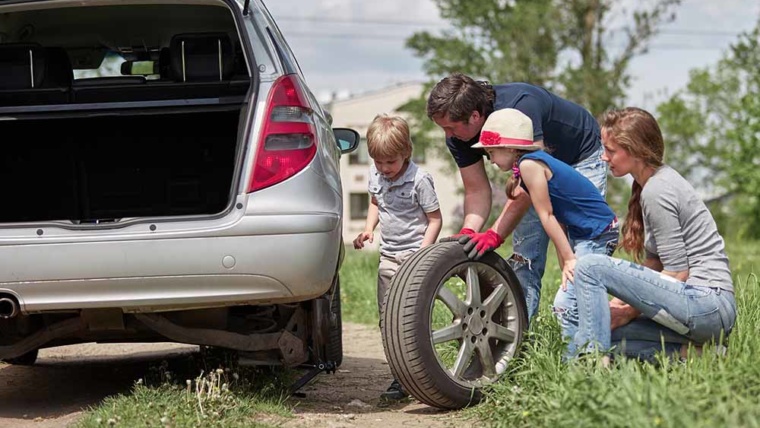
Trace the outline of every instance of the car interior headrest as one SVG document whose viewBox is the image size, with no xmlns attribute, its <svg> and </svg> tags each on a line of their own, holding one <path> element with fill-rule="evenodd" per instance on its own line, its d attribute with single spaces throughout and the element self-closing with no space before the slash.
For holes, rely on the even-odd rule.
<svg viewBox="0 0 760 428">
<path fill-rule="evenodd" d="M 234 61 L 231 41 L 227 33 L 197 33 L 193 34 L 179 34 L 174 36 L 170 42 L 171 68 L 172 78 L 176 81 L 186 82 L 199 81 L 221 81 L 228 80 L 233 72 L 233 65 Z"/>
<path fill-rule="evenodd" d="M 46 59 L 46 52 L 40 45 L 34 44 L 12 44 L 0 44 L 0 89 L 28 89 L 41 87 L 45 73 Z"/>
</svg>

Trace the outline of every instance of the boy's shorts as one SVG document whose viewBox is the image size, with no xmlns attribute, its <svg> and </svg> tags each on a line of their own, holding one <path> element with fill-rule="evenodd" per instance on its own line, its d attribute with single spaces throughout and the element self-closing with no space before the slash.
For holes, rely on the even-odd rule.
<svg viewBox="0 0 760 428">
<path fill-rule="evenodd" d="M 377 283 L 377 300 L 379 313 L 382 314 L 382 307 L 385 295 L 389 288 L 393 277 L 403 262 L 417 250 L 408 250 L 396 253 L 382 254 L 381 252 L 379 264 Z"/>
</svg>

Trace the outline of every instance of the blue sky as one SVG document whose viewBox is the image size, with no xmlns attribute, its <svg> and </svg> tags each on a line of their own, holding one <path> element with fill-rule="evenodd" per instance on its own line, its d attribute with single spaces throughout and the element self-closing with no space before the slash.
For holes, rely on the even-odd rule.
<svg viewBox="0 0 760 428">
<path fill-rule="evenodd" d="M 343 96 L 375 90 L 391 85 L 412 80 L 425 80 L 421 64 L 404 45 L 405 38 L 419 30 L 435 31 L 445 27 L 432 0 L 268 0 L 267 6 L 297 56 L 309 84 L 320 99 L 325 100 L 333 93 Z M 663 28 L 663 32 L 654 39 L 650 52 L 633 60 L 630 68 L 634 81 L 628 92 L 628 103 L 654 109 L 658 101 L 687 83 L 689 70 L 714 64 L 739 33 L 752 29 L 760 16 L 760 0 L 685 0 L 677 10 L 677 19 Z M 647 3 L 653 0 L 620 0 L 624 3 Z"/>
</svg>

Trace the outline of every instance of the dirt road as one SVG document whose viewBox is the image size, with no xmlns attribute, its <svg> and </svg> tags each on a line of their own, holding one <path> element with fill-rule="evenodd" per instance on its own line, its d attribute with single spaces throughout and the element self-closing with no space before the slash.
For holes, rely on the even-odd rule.
<svg viewBox="0 0 760 428">
<path fill-rule="evenodd" d="M 11 366 L 0 364 L 0 427 L 41 428 L 66 426 L 77 420 L 83 410 L 96 405 L 107 396 L 128 391 L 136 380 L 145 376 L 150 367 L 165 359 L 182 360 L 197 352 L 197 348 L 167 344 L 148 344 L 144 345 L 83 345 L 55 348 L 41 351 L 38 363 L 32 367 Z M 356 427 L 383 428 L 399 426 L 412 427 L 459 427 L 473 425 L 455 413 L 438 411 L 412 400 L 386 407 L 379 401 L 379 395 L 391 381 L 389 369 L 384 357 L 378 329 L 367 326 L 345 323 L 344 328 L 344 361 L 338 372 L 332 375 L 321 375 L 301 390 L 306 397 L 293 397 L 288 401 L 294 408 L 294 418 L 285 421 L 285 427 Z"/>
</svg>

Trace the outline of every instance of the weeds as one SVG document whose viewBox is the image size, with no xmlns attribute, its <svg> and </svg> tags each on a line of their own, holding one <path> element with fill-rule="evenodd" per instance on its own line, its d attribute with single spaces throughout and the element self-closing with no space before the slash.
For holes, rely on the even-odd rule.
<svg viewBox="0 0 760 428">
<path fill-rule="evenodd" d="M 220 362 L 220 357 L 203 352 L 198 359 L 191 359 L 187 367 L 178 366 L 179 374 L 172 371 L 169 362 L 164 361 L 148 370 L 145 378 L 138 379 L 129 393 L 107 398 L 97 409 L 93 409 L 78 423 L 78 427 L 100 427 L 109 426 L 184 427 L 271 426 L 278 425 L 291 414 L 284 404 L 286 386 L 293 374 L 284 370 L 257 370 L 232 364 L 226 367 L 220 366 L 210 370 L 202 368 Z M 199 375 L 191 379 L 183 375 L 195 369 L 201 370 Z"/>
</svg>

